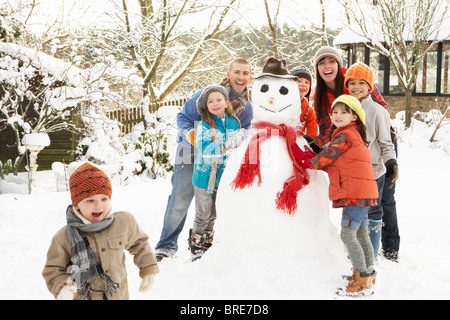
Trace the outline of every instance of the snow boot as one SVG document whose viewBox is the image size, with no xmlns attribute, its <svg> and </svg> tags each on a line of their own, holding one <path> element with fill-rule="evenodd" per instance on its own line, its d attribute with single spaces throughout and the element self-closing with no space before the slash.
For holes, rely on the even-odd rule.
<svg viewBox="0 0 450 320">
<path fill-rule="evenodd" d="M 379 260 L 377 259 L 379 252 L 381 241 L 382 224 L 382 220 L 373 220 L 369 219 L 369 235 L 373 248 L 375 261 Z"/>
<path fill-rule="evenodd" d="M 384 258 L 385 258 L 391 261 L 398 263 L 399 258 L 398 257 L 398 251 L 393 250 L 391 251 L 385 251 L 383 250 L 382 254 Z"/>
<path fill-rule="evenodd" d="M 189 248 L 188 248 L 191 252 L 191 260 L 192 262 L 197 260 L 201 258 L 205 252 L 204 241 L 205 243 L 205 238 L 201 235 L 196 233 L 194 234 L 192 233 L 192 229 L 193 228 L 189 229 L 189 238 L 188 240 Z"/>
<path fill-rule="evenodd" d="M 212 245 L 214 235 L 214 231 L 212 230 L 210 231 L 205 231 L 205 233 L 203 235 L 204 241 L 203 246 L 205 251 L 207 251 Z"/>
<path fill-rule="evenodd" d="M 164 258 L 168 258 L 168 255 L 167 255 L 163 253 L 159 253 L 155 254 L 155 255 L 157 262 L 161 262 Z"/>
<path fill-rule="evenodd" d="M 358 271 L 353 271 L 353 273 L 349 280 L 347 285 L 337 288 L 336 294 L 343 296 L 351 296 L 355 297 L 360 296 L 365 296 L 374 294 L 373 283 L 374 280 L 371 274 L 362 274 Z"/>
<path fill-rule="evenodd" d="M 377 272 L 375 270 L 371 270 L 370 273 L 370 275 L 372 279 L 371 278 L 372 282 L 372 285 L 375 286 L 376 282 L 376 278 Z M 353 275 L 341 275 L 342 279 L 347 280 L 345 281 L 350 281 Z"/>
</svg>

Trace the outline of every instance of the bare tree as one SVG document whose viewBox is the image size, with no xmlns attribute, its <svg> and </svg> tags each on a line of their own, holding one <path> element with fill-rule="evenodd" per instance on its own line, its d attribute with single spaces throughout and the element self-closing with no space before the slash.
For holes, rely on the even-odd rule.
<svg viewBox="0 0 450 320">
<path fill-rule="evenodd" d="M 326 6 L 324 0 L 320 0 L 321 16 L 321 36 L 322 44 L 323 46 L 327 46 L 329 45 L 328 41 L 326 23 L 326 16 L 325 12 Z"/>
<path fill-rule="evenodd" d="M 419 68 L 428 51 L 439 41 L 448 37 L 448 29 L 446 30 L 447 34 L 442 35 L 442 27 L 449 8 L 449 1 L 433 0 L 395 0 L 361 1 L 349 3 L 348 1 L 339 0 L 355 25 L 350 27 L 352 31 L 367 39 L 367 45 L 388 57 L 391 65 L 405 93 L 405 124 L 408 128 L 411 123 L 411 101 L 412 93 L 416 85 L 416 80 Z"/>
<path fill-rule="evenodd" d="M 234 5 L 238 4 L 238 0 L 217 1 L 213 6 L 209 1 L 180 0 L 174 1 L 163 0 L 158 2 L 150 0 L 139 0 L 141 19 L 141 23 L 134 27 L 131 22 L 131 13 L 127 6 L 127 1 L 122 1 L 128 40 L 128 48 L 135 63 L 143 79 L 143 97 L 151 102 L 162 100 L 175 89 L 188 74 L 196 72 L 196 68 L 205 68 L 209 53 L 208 47 L 224 46 L 223 42 L 217 41 L 217 37 L 229 28 L 234 23 L 224 21 Z M 193 19 L 200 19 L 196 31 L 186 29 L 185 24 Z M 205 27 L 199 27 L 204 23 Z"/>
<path fill-rule="evenodd" d="M 277 34 L 276 22 L 279 11 L 281 0 L 278 1 L 277 10 L 276 12 L 273 23 L 270 14 L 270 12 L 267 0 L 264 0 L 266 14 L 268 22 L 268 24 L 272 37 L 272 45 L 274 57 L 278 59 L 279 55 L 278 53 Z"/>
</svg>

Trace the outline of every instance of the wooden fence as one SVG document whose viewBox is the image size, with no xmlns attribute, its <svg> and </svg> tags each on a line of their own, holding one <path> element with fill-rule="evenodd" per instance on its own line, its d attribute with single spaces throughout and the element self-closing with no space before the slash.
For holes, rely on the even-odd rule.
<svg viewBox="0 0 450 320">
<path fill-rule="evenodd" d="M 126 134 L 130 132 L 134 126 L 138 124 L 144 120 L 142 105 L 137 107 L 115 110 L 107 112 L 107 117 L 112 120 L 117 120 L 120 124 L 120 128 L 122 133 Z M 184 98 L 182 99 L 158 102 L 149 104 L 149 112 L 152 113 L 156 111 L 163 106 L 169 106 L 180 107 L 184 105 L 188 98 Z"/>
</svg>

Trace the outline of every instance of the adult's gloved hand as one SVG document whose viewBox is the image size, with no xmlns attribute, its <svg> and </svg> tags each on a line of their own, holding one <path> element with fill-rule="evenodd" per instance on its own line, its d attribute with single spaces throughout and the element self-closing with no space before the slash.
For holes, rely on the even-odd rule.
<svg viewBox="0 0 450 320">
<path fill-rule="evenodd" d="M 314 152 L 318 154 L 319 153 L 323 150 L 322 149 L 317 143 L 315 140 L 315 139 L 308 135 L 303 135 L 303 138 L 307 141 L 309 146 L 311 147 Z"/>
<path fill-rule="evenodd" d="M 394 185 L 399 175 L 397 160 L 395 159 L 390 159 L 385 163 L 386 169 L 386 173 L 385 175 L 386 179 L 386 183 L 389 183 L 388 188 L 391 189 Z"/>
<path fill-rule="evenodd" d="M 193 128 L 186 133 L 186 137 L 189 142 L 192 146 L 196 147 L 196 128 Z"/>
</svg>

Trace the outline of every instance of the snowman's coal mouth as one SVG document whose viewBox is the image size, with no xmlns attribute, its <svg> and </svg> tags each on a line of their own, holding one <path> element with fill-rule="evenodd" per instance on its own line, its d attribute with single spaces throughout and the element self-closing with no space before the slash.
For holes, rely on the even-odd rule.
<svg viewBox="0 0 450 320">
<path fill-rule="evenodd" d="M 285 107 L 279 110 L 275 111 L 264 107 L 260 105 L 259 107 L 263 109 L 273 113 L 277 113 L 282 111 L 292 106 L 292 104 L 290 104 Z"/>
</svg>

